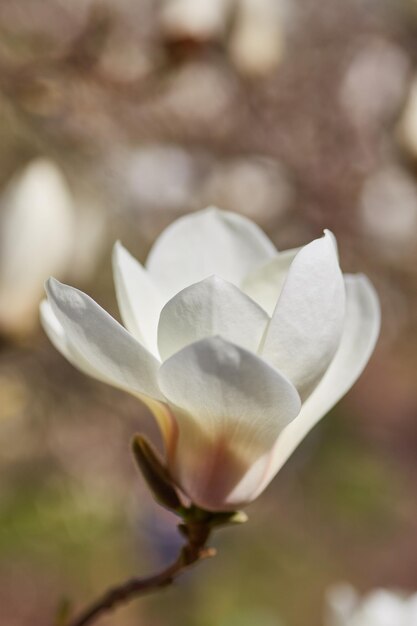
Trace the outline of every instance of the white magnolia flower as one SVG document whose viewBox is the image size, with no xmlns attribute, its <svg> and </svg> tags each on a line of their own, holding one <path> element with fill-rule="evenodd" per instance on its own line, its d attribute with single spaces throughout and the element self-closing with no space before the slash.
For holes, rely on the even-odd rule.
<svg viewBox="0 0 417 626">
<path fill-rule="evenodd" d="M 413 159 L 417 159 L 417 77 L 414 77 L 411 83 L 409 90 L 408 98 L 405 104 L 403 112 L 399 122 L 397 131 L 400 142 L 404 148 Z"/>
<path fill-rule="evenodd" d="M 33 160 L 12 178 L 0 198 L 0 331 L 8 335 L 20 337 L 31 333 L 38 325 L 38 306 L 43 297 L 45 280 L 51 273 L 61 278 L 70 276 L 81 280 L 86 278 L 93 272 L 104 237 L 104 228 L 99 209 L 93 203 L 73 194 L 62 171 L 56 163 L 44 158 L 38 158 Z"/>
<path fill-rule="evenodd" d="M 327 600 L 328 618 L 325 626 L 417 626 L 417 594 L 407 595 L 381 589 L 373 591 L 361 599 L 351 586 L 343 584 L 333 588 L 328 593 Z"/>
<path fill-rule="evenodd" d="M 0 328 L 2 332 L 19 335 L 30 332 L 38 321 L 37 310 L 42 297 L 45 278 L 52 273 L 62 275 L 70 258 L 74 227 L 74 220 L 72 198 L 69 188 L 60 170 L 51 162 L 45 159 L 36 159 L 27 165 L 24 170 L 15 176 L 8 185 L 0 200 Z"/>
<path fill-rule="evenodd" d="M 209 209 L 179 218 L 162 233 L 154 245 L 144 269 L 118 242 L 114 249 L 114 271 L 118 301 L 126 330 L 85 294 L 51 279 L 47 283 L 48 301 L 42 304 L 43 325 L 52 342 L 77 368 L 94 377 L 136 395 L 152 410 L 159 424 L 165 444 L 165 462 L 175 482 L 194 503 L 209 510 L 230 510 L 251 502 L 264 489 L 313 425 L 347 392 L 362 371 L 374 347 L 379 330 L 379 304 L 373 288 L 364 276 L 341 275 L 334 238 L 329 232 L 301 249 L 280 253 L 253 222 L 236 214 Z"/>
<path fill-rule="evenodd" d="M 252 76 L 267 75 L 275 69 L 281 61 L 285 46 L 285 33 L 290 4 L 287 0 L 165 0 L 161 3 L 160 22 L 163 33 L 171 40 L 190 39 L 200 41 L 225 40 L 232 61 L 242 73 Z"/>
<path fill-rule="evenodd" d="M 190 36 L 205 40 L 222 35 L 226 27 L 227 18 L 231 4 L 231 0 L 165 0 L 161 5 L 161 13 L 160 18 L 163 31 L 170 36 L 177 37 Z"/>
<path fill-rule="evenodd" d="M 244 74 L 251 76 L 261 76 L 271 74 L 280 63 L 284 54 L 285 46 L 286 14 L 288 9 L 286 0 L 239 0 L 234 26 L 229 44 L 230 55 L 237 68 Z"/>
</svg>

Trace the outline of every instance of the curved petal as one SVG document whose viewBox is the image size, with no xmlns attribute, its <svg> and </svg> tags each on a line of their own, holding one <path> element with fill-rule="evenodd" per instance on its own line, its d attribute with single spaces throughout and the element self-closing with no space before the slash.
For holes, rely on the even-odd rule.
<svg viewBox="0 0 417 626">
<path fill-rule="evenodd" d="M 345 291 L 343 279 L 332 237 L 327 231 L 325 236 L 310 243 L 297 254 L 290 268 L 265 338 L 262 356 L 291 380 L 298 390 L 303 400 L 310 394 L 328 367 L 338 347 L 342 331 L 345 312 Z"/>
<path fill-rule="evenodd" d="M 52 278 L 47 281 L 46 289 L 51 307 L 64 332 L 68 342 L 74 349 L 74 356 L 80 354 L 84 361 L 79 363 L 82 370 L 86 363 L 105 380 L 120 388 L 133 393 L 145 394 L 156 399 L 163 399 L 157 384 L 158 361 L 117 322 L 88 296 L 77 289 L 64 285 Z"/>
<path fill-rule="evenodd" d="M 256 302 L 271 316 L 274 311 L 291 264 L 300 248 L 287 250 L 280 253 L 274 258 L 265 264 L 249 273 L 244 279 L 241 286 L 242 291 L 250 297 Z"/>
<path fill-rule="evenodd" d="M 159 426 L 167 453 L 171 449 L 174 444 L 176 437 L 176 424 L 173 416 L 166 403 L 154 399 L 149 396 L 117 383 L 114 378 L 110 378 L 104 373 L 103 369 L 94 367 L 84 356 L 81 352 L 76 349 L 65 332 L 63 327 L 56 316 L 49 302 L 45 299 L 40 306 L 40 314 L 43 328 L 54 347 L 75 367 L 85 374 L 105 383 L 118 387 L 133 394 L 143 402 L 153 414 Z"/>
<path fill-rule="evenodd" d="M 295 420 L 285 428 L 278 438 L 264 483 L 253 497 L 257 497 L 279 470 L 302 440 L 313 427 L 347 392 L 359 377 L 366 365 L 374 349 L 380 331 L 380 308 L 377 295 L 370 281 L 364 275 L 346 275 L 345 279 L 347 300 L 346 301 L 346 315 L 342 337 L 338 350 L 328 370 L 315 390 L 303 405 L 299 414 Z"/>
<path fill-rule="evenodd" d="M 113 248 L 113 268 L 117 299 L 124 324 L 133 336 L 139 341 L 155 356 L 159 358 L 157 343 L 157 329 L 159 316 L 164 303 L 161 295 L 147 272 L 139 262 L 131 256 L 129 252 L 118 241 Z"/>
<path fill-rule="evenodd" d="M 183 217 L 177 220 L 162 233 L 153 246 L 147 261 L 147 269 L 157 284 L 168 298 L 188 286 L 215 274 L 235 284 L 239 285 L 243 278 L 253 268 L 262 264 L 276 255 L 276 249 L 256 224 L 237 214 L 210 208 Z"/>
<path fill-rule="evenodd" d="M 245 277 L 241 285 L 242 291 L 248 295 L 256 302 L 271 316 L 274 311 L 290 267 L 296 255 L 301 251 L 302 247 L 298 247 L 279 252 L 275 257 L 260 267 L 256 268 Z M 325 228 L 324 233 L 330 237 L 333 243 L 337 256 L 338 254 L 338 248 L 337 241 L 333 233 Z"/>
<path fill-rule="evenodd" d="M 104 376 L 87 362 L 81 355 L 76 352 L 66 336 L 63 328 L 53 311 L 49 302 L 45 298 L 40 305 L 40 316 L 43 328 L 46 334 L 53 345 L 72 365 L 87 375 L 95 378 L 105 383 L 112 384 L 110 380 Z"/>
<path fill-rule="evenodd" d="M 216 276 L 212 276 L 183 290 L 176 295 L 166 304 L 161 313 L 158 330 L 158 342 L 162 360 L 166 359 L 186 346 L 206 337 L 218 335 L 227 340 L 253 352 L 257 351 L 269 319 L 266 313 L 254 302 L 233 285 Z"/>
<path fill-rule="evenodd" d="M 178 441 L 175 456 L 169 460 L 172 473 L 192 501 L 205 508 L 212 510 L 232 509 L 242 503 L 230 498 L 231 491 L 261 455 L 268 451 L 281 430 L 299 413 L 300 399 L 293 385 L 266 363 L 253 354 L 218 337 L 204 339 L 185 348 L 163 364 L 159 372 L 160 387 L 169 402 L 178 424 Z"/>
</svg>

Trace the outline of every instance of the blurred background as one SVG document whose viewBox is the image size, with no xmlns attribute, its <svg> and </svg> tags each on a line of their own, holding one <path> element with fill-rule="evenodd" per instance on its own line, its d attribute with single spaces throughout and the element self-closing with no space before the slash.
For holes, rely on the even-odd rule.
<svg viewBox="0 0 417 626">
<path fill-rule="evenodd" d="M 39 327 L 38 312 L 45 277 L 51 274 L 84 290 L 117 317 L 110 262 L 111 244 L 118 239 L 143 262 L 156 235 L 176 217 L 211 204 L 246 215 L 257 222 L 281 249 L 302 245 L 330 227 L 338 238 L 343 269 L 368 273 L 379 291 L 383 310 L 383 328 L 378 348 L 366 371 L 347 397 L 313 430 L 260 499 L 248 508 L 250 520 L 244 527 L 219 532 L 214 541 L 220 555 L 183 579 L 176 588 L 135 603 L 100 621 L 105 626 L 322 626 L 325 590 L 337 581 L 350 581 L 362 592 L 378 586 L 417 590 L 417 4 L 416 0 L 199 0 L 71 0 L 7 0 L 0 3 L 0 621 L 5 626 L 51 626 L 58 606 L 67 598 L 80 606 L 110 585 L 135 574 L 147 574 L 171 559 L 179 543 L 173 518 L 153 504 L 131 461 L 129 444 L 132 433 L 150 428 L 150 418 L 138 401 L 79 374 L 52 347 Z"/>
</svg>

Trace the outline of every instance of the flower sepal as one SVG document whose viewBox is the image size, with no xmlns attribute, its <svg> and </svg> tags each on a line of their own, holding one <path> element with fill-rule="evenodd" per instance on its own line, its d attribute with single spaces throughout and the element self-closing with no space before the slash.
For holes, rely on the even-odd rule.
<svg viewBox="0 0 417 626">
<path fill-rule="evenodd" d="M 245 513 L 239 511 L 233 512 L 211 512 L 200 508 L 192 504 L 188 507 L 184 507 L 180 513 L 184 521 L 178 525 L 179 532 L 186 538 L 187 542 L 183 549 L 182 556 L 185 564 L 193 563 L 196 553 L 205 558 L 216 555 L 216 550 L 212 548 L 206 548 L 206 544 L 209 537 L 214 529 L 231 524 L 239 524 L 244 523 L 248 519 Z"/>
<path fill-rule="evenodd" d="M 132 441 L 132 450 L 135 461 L 153 496 L 157 503 L 181 516 L 184 507 L 174 486 L 171 478 L 166 468 L 159 458 L 157 453 L 147 439 L 141 435 L 137 434 Z"/>
<path fill-rule="evenodd" d="M 180 513 L 184 520 L 184 524 L 180 524 L 179 527 L 181 533 L 188 538 L 189 536 L 189 528 L 198 524 L 206 526 L 212 529 L 222 526 L 231 525 L 235 525 L 245 523 L 248 519 L 247 515 L 242 511 L 211 512 L 192 504 L 190 507 L 183 507 Z"/>
<path fill-rule="evenodd" d="M 190 538 L 190 528 L 204 527 L 210 530 L 220 526 L 241 524 L 247 521 L 248 517 L 243 511 L 222 511 L 216 512 L 208 511 L 193 504 L 186 506 L 182 503 L 167 469 L 150 443 L 144 436 L 136 434 L 132 442 L 132 449 L 135 461 L 154 498 L 159 504 L 175 513 L 183 519 L 183 523 L 179 524 L 179 530 L 185 537 Z"/>
</svg>

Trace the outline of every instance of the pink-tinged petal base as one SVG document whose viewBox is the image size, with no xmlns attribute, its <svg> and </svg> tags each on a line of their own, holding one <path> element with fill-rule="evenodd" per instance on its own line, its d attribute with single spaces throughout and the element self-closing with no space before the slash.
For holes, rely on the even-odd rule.
<svg viewBox="0 0 417 626">
<path fill-rule="evenodd" d="M 197 504 L 209 510 L 226 510 L 236 508 L 236 500 L 229 497 L 255 462 L 272 448 L 279 433 L 299 412 L 301 399 L 291 383 L 257 356 L 218 337 L 213 337 L 202 340 L 183 349 L 165 362 L 159 372 L 159 384 L 169 403 L 178 424 L 178 439 L 174 456 L 168 459 L 170 471 L 186 494 Z M 247 502 L 251 494 L 245 494 L 243 500 Z"/>
</svg>

